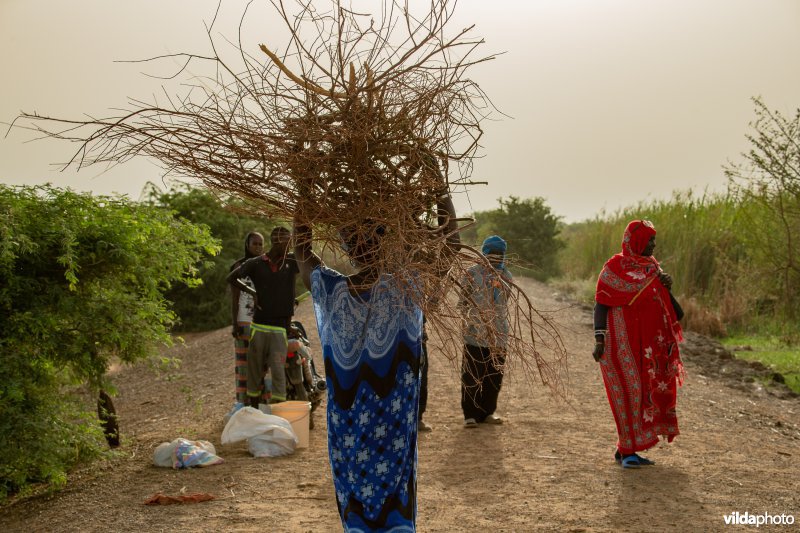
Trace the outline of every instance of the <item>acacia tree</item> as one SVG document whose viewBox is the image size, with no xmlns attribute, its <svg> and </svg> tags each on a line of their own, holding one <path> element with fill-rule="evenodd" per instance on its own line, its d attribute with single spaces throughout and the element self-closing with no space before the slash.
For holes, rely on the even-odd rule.
<svg viewBox="0 0 800 533">
<path fill-rule="evenodd" d="M 162 293 L 175 283 L 195 285 L 198 264 L 218 251 L 218 245 L 206 228 L 176 219 L 167 210 L 134 204 L 124 198 L 92 196 L 49 187 L 12 187 L 0 185 L 0 376 L 0 479 L 0 497 L 25 487 L 29 481 L 47 481 L 57 485 L 64 483 L 66 470 L 83 454 L 97 451 L 98 423 L 95 415 L 84 412 L 81 403 L 74 401 L 65 385 L 82 385 L 94 392 L 111 386 L 105 374 L 112 358 L 129 364 L 153 354 L 159 344 L 172 342 L 168 332 L 176 317 Z"/>
<path fill-rule="evenodd" d="M 780 306 L 792 317 L 796 316 L 800 307 L 796 297 L 800 284 L 800 108 L 796 110 L 793 117 L 785 117 L 779 112 L 768 108 L 760 98 L 754 99 L 756 119 L 750 124 L 754 132 L 746 136 L 752 147 L 744 156 L 745 163 L 727 166 L 726 171 L 732 192 L 741 199 L 744 206 L 750 204 L 761 207 L 756 212 L 752 209 L 743 209 L 742 216 L 748 216 L 752 213 L 749 224 L 744 225 L 748 234 L 749 246 L 755 259 L 754 263 L 766 281 L 778 289 Z"/>
</svg>

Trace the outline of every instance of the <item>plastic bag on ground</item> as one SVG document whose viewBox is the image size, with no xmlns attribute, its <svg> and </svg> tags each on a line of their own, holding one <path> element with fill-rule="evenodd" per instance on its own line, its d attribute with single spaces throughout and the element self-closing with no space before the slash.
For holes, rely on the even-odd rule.
<svg viewBox="0 0 800 533">
<path fill-rule="evenodd" d="M 226 424 L 230 419 L 233 414 L 243 407 L 244 407 L 244 404 L 240 402 L 236 402 L 230 411 L 224 415 L 223 419 L 223 423 Z"/>
<path fill-rule="evenodd" d="M 280 417 L 266 414 L 257 409 L 250 407 L 243 407 L 231 416 L 223 431 L 221 440 L 223 444 L 233 443 L 247 440 L 250 453 L 256 457 L 275 457 L 293 453 L 299 440 L 288 421 Z"/>
<path fill-rule="evenodd" d="M 291 428 L 275 427 L 267 432 L 252 437 L 247 440 L 249 452 L 255 457 L 275 457 L 292 454 L 296 447 L 298 440 Z"/>
<path fill-rule="evenodd" d="M 222 458 L 216 455 L 216 451 L 213 444 L 205 440 L 191 441 L 183 438 L 179 438 L 169 442 L 165 442 L 158 446 L 154 453 L 154 463 L 156 466 L 167 467 L 178 469 L 182 468 L 201 467 L 209 466 L 219 464 L 223 462 Z"/>
</svg>

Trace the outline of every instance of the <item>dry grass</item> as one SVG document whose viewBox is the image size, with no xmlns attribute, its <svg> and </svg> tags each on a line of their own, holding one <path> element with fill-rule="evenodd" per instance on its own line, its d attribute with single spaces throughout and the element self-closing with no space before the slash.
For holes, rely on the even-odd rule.
<svg viewBox="0 0 800 533">
<path fill-rule="evenodd" d="M 718 338 L 722 338 L 727 336 L 727 330 L 723 322 L 718 314 L 700 303 L 694 298 L 678 300 L 685 313 L 682 323 L 683 327 L 689 330 L 706 335 Z"/>
</svg>

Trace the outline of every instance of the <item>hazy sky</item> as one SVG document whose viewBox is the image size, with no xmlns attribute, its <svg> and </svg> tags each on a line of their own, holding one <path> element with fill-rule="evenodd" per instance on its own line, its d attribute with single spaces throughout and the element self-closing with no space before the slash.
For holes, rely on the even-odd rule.
<svg viewBox="0 0 800 533">
<path fill-rule="evenodd" d="M 486 38 L 484 53 L 506 52 L 495 60 L 476 68 L 471 74 L 501 111 L 511 116 L 486 123 L 480 158 L 472 179 L 490 182 L 455 200 L 459 211 L 496 208 L 499 196 L 543 196 L 554 212 L 570 222 L 592 217 L 602 208 L 611 211 L 643 200 L 668 198 L 674 189 L 725 190 L 722 166 L 747 149 L 746 133 L 753 116 L 752 96 L 762 96 L 768 107 L 789 113 L 800 106 L 800 0 L 461 0 L 453 30 L 475 23 L 475 34 Z M 163 74 L 165 68 L 114 62 L 182 51 L 209 52 L 203 22 L 212 20 L 217 0 L 0 0 L 0 74 L 2 78 L 0 122 L 9 122 L 22 110 L 68 118 L 107 115 L 110 108 L 124 107 L 128 97 L 148 100 L 161 86 L 141 73 Z M 0 182 L 12 184 L 51 183 L 104 194 L 114 191 L 137 197 L 146 180 L 160 181 L 160 168 L 147 160 L 132 161 L 107 171 L 98 167 L 60 173 L 52 164 L 67 160 L 75 147 L 52 140 L 29 142 L 31 133 L 14 131 L 0 141 Z M 261 1 L 250 17 L 253 54 L 259 41 L 270 46 L 273 26 Z M 231 39 L 245 0 L 224 0 L 223 12 L 229 20 L 218 27 Z"/>
</svg>

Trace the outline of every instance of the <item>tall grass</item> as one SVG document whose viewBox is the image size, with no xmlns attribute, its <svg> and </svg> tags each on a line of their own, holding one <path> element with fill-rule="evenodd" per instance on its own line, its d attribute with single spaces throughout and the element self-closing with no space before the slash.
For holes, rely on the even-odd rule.
<svg viewBox="0 0 800 533">
<path fill-rule="evenodd" d="M 655 254 L 665 271 L 673 277 L 673 292 L 693 310 L 687 317 L 691 329 L 718 335 L 723 335 L 728 327 L 738 331 L 747 329 L 753 323 L 777 318 L 773 304 L 775 299 L 774 285 L 758 262 L 759 256 L 753 253 L 751 224 L 768 224 L 769 214 L 763 206 L 753 202 L 744 202 L 726 194 L 697 194 L 691 191 L 675 192 L 670 200 L 645 202 L 610 214 L 602 213 L 592 219 L 565 227 L 561 234 L 566 246 L 559 254 L 559 264 L 567 280 L 594 281 L 606 260 L 620 251 L 623 232 L 629 220 L 646 219 L 652 221 L 658 233 Z"/>
</svg>

